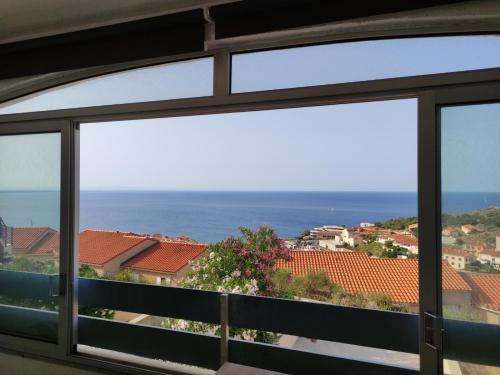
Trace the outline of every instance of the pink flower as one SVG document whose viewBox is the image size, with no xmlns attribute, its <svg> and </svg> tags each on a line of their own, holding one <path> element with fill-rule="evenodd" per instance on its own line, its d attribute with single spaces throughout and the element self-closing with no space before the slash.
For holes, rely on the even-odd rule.
<svg viewBox="0 0 500 375">
<path fill-rule="evenodd" d="M 263 272 L 265 269 L 265 265 L 262 263 L 261 262 L 258 266 L 258 270 L 261 272 Z"/>
<path fill-rule="evenodd" d="M 244 273 L 246 277 L 250 277 L 251 275 L 251 271 L 248 269 L 247 268 L 244 272 Z"/>
</svg>

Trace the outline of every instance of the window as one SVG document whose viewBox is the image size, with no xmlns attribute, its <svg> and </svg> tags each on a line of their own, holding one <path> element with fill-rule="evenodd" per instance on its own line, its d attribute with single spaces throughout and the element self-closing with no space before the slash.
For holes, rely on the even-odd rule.
<svg viewBox="0 0 500 375">
<path fill-rule="evenodd" d="M 496 36 L 470 36 L 458 37 L 436 37 L 350 42 L 237 54 L 233 55 L 232 82 L 232 92 L 237 93 L 252 91 L 280 89 L 381 79 L 487 68 L 500 67 L 500 38 Z"/>
<path fill-rule="evenodd" d="M 451 296 L 443 294 L 443 316 L 448 319 L 487 323 L 496 325 L 500 323 L 500 302 L 497 297 L 500 290 L 500 272 L 487 262 L 481 261 L 483 255 L 495 253 L 496 237 L 500 227 L 500 103 L 471 105 L 447 106 L 440 108 L 441 135 L 442 221 L 443 227 L 455 228 L 455 241 L 454 246 L 458 252 L 479 243 L 476 255 L 468 257 L 473 261 L 465 265 L 459 264 L 460 285 Z M 445 373 L 455 373 L 453 369 L 457 367 L 463 372 L 474 373 L 497 374 L 498 368 L 470 363 L 444 360 Z M 459 229 L 464 227 L 470 229 L 462 234 Z M 448 271 L 443 263 L 443 277 Z M 447 282 L 443 279 L 443 288 Z"/>
<path fill-rule="evenodd" d="M 36 93 L 19 99 L 0 104 L 0 114 L 6 114 L 74 108 L 164 100 L 206 96 L 212 95 L 213 87 L 213 58 L 201 58 L 200 59 L 169 63 L 104 75 L 79 81 Z"/>
<path fill-rule="evenodd" d="M 60 192 L 61 138 L 59 133 L 45 133 L 47 134 L 0 135 L 0 225 L 0 333 L 5 333 L 30 337 L 57 342 L 59 298 L 59 244 L 60 214 Z"/>
<path fill-rule="evenodd" d="M 171 285 L 194 289 L 228 293 L 246 303 L 245 295 L 277 297 L 300 301 L 318 301 L 336 305 L 391 311 L 402 314 L 405 319 L 417 319 L 418 305 L 418 241 L 407 227 L 417 224 L 416 167 L 416 100 L 410 99 L 382 102 L 119 122 L 81 124 L 80 264 L 90 277 L 165 286 L 168 273 Z M 247 307 L 232 314 L 241 318 L 230 331 L 231 338 L 244 342 L 257 341 L 284 347 L 293 342 L 292 348 L 331 356 L 341 352 L 366 361 L 382 360 L 387 364 L 418 368 L 417 334 L 409 329 L 396 331 L 405 343 L 397 347 L 391 339 L 382 349 L 363 348 L 363 337 L 374 330 L 358 320 L 351 329 L 359 329 L 358 346 L 326 339 L 312 341 L 302 335 L 256 328 Z M 138 303 L 135 311 L 115 309 L 109 318 L 156 327 L 218 335 L 219 325 L 141 311 Z M 94 351 L 104 347 L 80 330 L 80 350 Z M 399 284 L 405 284 L 405 293 L 400 292 Z"/>
</svg>

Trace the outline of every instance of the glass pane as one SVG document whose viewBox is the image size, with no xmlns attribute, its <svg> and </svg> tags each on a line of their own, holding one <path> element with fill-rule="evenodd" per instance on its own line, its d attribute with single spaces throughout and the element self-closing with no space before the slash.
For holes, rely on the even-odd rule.
<svg viewBox="0 0 500 375">
<path fill-rule="evenodd" d="M 0 136 L 0 320 L 0 331 L 54 341 L 57 339 L 59 251 L 60 206 L 60 133 Z"/>
<path fill-rule="evenodd" d="M 441 109 L 442 218 L 443 314 L 445 318 L 493 324 L 500 324 L 500 103 L 445 107 Z M 448 373 L 498 374 L 500 369 L 471 363 L 448 361 L 444 367 L 449 369 Z M 447 283 L 446 276 L 452 272 L 458 273 L 459 277 Z"/>
<path fill-rule="evenodd" d="M 367 309 L 370 315 L 373 309 L 407 313 L 416 323 L 418 308 L 417 169 L 417 102 L 413 99 L 379 102 L 133 121 L 81 124 L 80 263 L 81 276 L 141 283 L 141 287 L 153 288 L 174 286 L 221 292 L 293 299 L 299 303 L 322 303 Z M 413 368 L 419 367 L 417 337 L 411 329 L 398 331 L 406 343 L 414 343 L 414 351 L 371 347 L 295 336 L 284 332 L 270 332 L 232 327 L 230 333 L 236 339 L 265 342 L 283 347 Z M 117 308 L 105 310 L 106 305 L 80 308 L 81 313 L 155 327 L 206 334 L 218 334 L 219 326 L 179 317 L 148 315 L 146 302 L 135 311 Z M 99 341 L 82 340 L 83 350 L 98 353 Z M 337 321 L 329 320 L 324 330 L 334 332 Z M 197 302 L 189 297 L 183 305 Z"/>
<path fill-rule="evenodd" d="M 412 38 L 341 43 L 247 53 L 233 55 L 232 76 L 232 89 L 233 93 L 351 82 L 467 70 L 500 67 L 500 36 L 468 36 L 466 37 L 442 37 Z"/>
<path fill-rule="evenodd" d="M 175 99 L 205 96 L 212 96 L 213 84 L 213 58 L 202 58 L 200 59 L 170 63 L 109 74 L 60 86 L 17 99 L 0 105 L 0 114 L 18 113 L 84 107 Z"/>
</svg>

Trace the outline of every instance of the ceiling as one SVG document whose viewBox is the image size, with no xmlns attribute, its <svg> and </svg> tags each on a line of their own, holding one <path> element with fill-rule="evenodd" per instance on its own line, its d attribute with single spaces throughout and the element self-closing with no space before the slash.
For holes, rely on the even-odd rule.
<svg viewBox="0 0 500 375">
<path fill-rule="evenodd" d="M 89 28 L 113 24 L 138 19 L 151 17 L 211 5 L 232 2 L 236 0 L 0 0 L 0 44 L 69 32 Z"/>
</svg>

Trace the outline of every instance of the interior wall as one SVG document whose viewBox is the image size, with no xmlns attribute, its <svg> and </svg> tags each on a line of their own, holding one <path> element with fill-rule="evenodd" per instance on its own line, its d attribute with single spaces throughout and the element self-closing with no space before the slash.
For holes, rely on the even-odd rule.
<svg viewBox="0 0 500 375">
<path fill-rule="evenodd" d="M 5 375 L 40 375 L 44 374 L 57 375 L 85 375 L 108 374 L 105 372 L 97 372 L 85 370 L 73 367 L 66 366 L 62 364 L 51 363 L 17 355 L 9 354 L 0 352 L 0 374 Z"/>
</svg>

